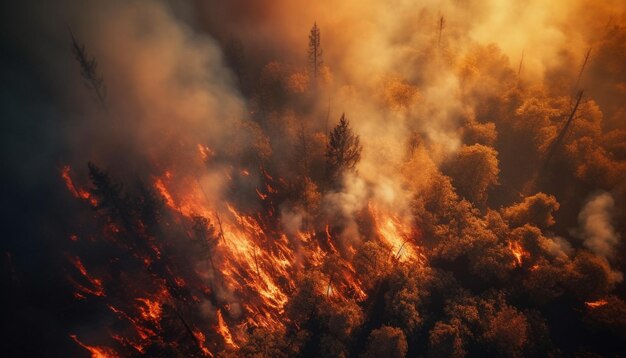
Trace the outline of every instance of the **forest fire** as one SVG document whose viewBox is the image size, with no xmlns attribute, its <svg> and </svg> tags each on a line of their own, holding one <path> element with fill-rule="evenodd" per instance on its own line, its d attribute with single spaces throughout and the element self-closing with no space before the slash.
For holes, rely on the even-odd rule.
<svg viewBox="0 0 626 358">
<path fill-rule="evenodd" d="M 2 67 L 19 74 L 19 86 L 1 91 L 15 119 L 1 135 L 16 157 L 8 159 L 11 233 L 1 256 L 8 295 L 6 330 L 10 356 L 175 357 L 311 357 L 620 356 L 626 349 L 626 258 L 622 243 L 626 233 L 626 101 L 626 6 L 616 1 L 598 4 L 589 1 L 517 2 L 402 1 L 392 6 L 383 2 L 280 0 L 250 4 L 246 2 L 88 1 L 67 0 L 58 6 L 44 6 L 39 18 L 64 18 L 62 29 L 50 21 L 22 21 L 34 8 L 1 25 L 35 44 L 12 43 Z M 35 131 L 31 142 L 11 134 Z M 47 34 L 45 45 L 29 34 Z M 21 144 L 39 142 L 38 149 Z M 34 348 L 33 337 L 43 341 Z"/>
</svg>

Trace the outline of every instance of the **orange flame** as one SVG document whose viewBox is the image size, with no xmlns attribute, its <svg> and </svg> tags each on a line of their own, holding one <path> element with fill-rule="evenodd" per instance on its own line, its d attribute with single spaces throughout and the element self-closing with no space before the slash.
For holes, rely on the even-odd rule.
<svg viewBox="0 0 626 358">
<path fill-rule="evenodd" d="M 92 346 L 87 345 L 82 342 L 78 339 L 76 335 L 70 335 L 70 339 L 71 338 L 78 344 L 90 352 L 92 358 L 115 358 L 120 356 L 114 350 L 108 347 Z"/>
<path fill-rule="evenodd" d="M 157 190 L 165 200 L 166 205 L 167 205 L 172 208 L 177 208 L 171 195 L 165 186 L 161 178 L 158 178 L 155 182 L 155 187 Z"/>
<path fill-rule="evenodd" d="M 61 170 L 61 176 L 64 181 L 67 188 L 74 196 L 78 198 L 80 197 L 79 193 L 76 188 L 70 175 L 71 169 L 70 165 L 65 165 Z"/>
<path fill-rule="evenodd" d="M 143 318 L 147 320 L 152 320 L 156 321 L 160 318 L 162 309 L 160 303 L 149 299 L 143 298 L 137 298 L 136 300 L 142 303 L 144 305 L 139 306 L 140 313 Z"/>
<path fill-rule="evenodd" d="M 524 257 L 528 257 L 529 253 L 524 250 L 524 249 L 519 242 L 515 241 L 509 241 L 509 248 L 515 259 L 515 265 L 519 266 L 520 267 L 522 266 Z"/>
<path fill-rule="evenodd" d="M 403 220 L 400 216 L 391 214 L 378 209 L 371 201 L 368 206 L 374 218 L 378 234 L 392 249 L 392 254 L 394 258 L 401 262 L 413 260 L 419 260 L 421 257 L 416 253 L 420 250 L 412 239 L 415 236 L 412 232 L 412 227 L 408 219 Z"/>
<path fill-rule="evenodd" d="M 74 197 L 82 199 L 87 200 L 94 206 L 97 206 L 98 200 L 92 196 L 89 192 L 81 188 L 77 188 L 73 181 L 71 177 L 71 168 L 69 165 L 65 165 L 61 170 L 61 176 L 67 188 Z"/>
<path fill-rule="evenodd" d="M 193 331 L 193 335 L 194 335 L 197 341 L 199 346 L 204 354 L 209 357 L 213 357 L 214 356 L 205 345 L 206 338 L 204 334 L 199 330 L 197 330 L 197 329 Z"/>
<path fill-rule="evenodd" d="M 86 287 L 80 284 L 75 281 L 70 279 L 74 284 L 77 288 L 77 289 L 83 293 L 89 294 L 101 297 L 105 295 L 105 291 L 101 280 L 91 277 L 88 273 L 80 258 L 76 257 L 72 258 L 70 256 L 69 260 L 73 265 L 89 283 L 93 287 L 91 288 Z M 84 298 L 84 295 L 78 292 L 75 296 L 78 298 Z"/>
<path fill-rule="evenodd" d="M 224 320 L 220 309 L 217 310 L 218 328 L 218 333 L 223 337 L 225 342 L 230 346 L 234 348 L 238 348 L 234 341 L 230 331 Z"/>
<path fill-rule="evenodd" d="M 585 302 L 585 305 L 588 305 L 586 306 L 593 309 L 596 308 L 601 307 L 609 303 L 607 302 L 609 301 L 602 299 L 595 301 Z"/>
</svg>

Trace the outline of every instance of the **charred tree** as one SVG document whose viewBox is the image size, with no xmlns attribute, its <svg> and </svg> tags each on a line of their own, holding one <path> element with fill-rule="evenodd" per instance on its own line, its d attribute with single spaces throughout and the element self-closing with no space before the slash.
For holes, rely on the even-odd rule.
<svg viewBox="0 0 626 358">
<path fill-rule="evenodd" d="M 131 223 L 132 210 L 130 200 L 122 194 L 123 185 L 115 182 L 111 179 L 108 173 L 102 170 L 92 162 L 88 162 L 89 176 L 94 186 L 91 192 L 98 200 L 95 209 L 107 213 L 112 220 L 120 219 L 128 231 L 133 231 Z"/>
<path fill-rule="evenodd" d="M 207 218 L 196 214 L 193 218 L 193 224 L 192 228 L 195 235 L 195 241 L 199 249 L 198 251 L 202 257 L 202 259 L 208 259 L 214 273 L 216 272 L 212 253 L 217 240 L 215 233 L 216 233 L 216 229 Z"/>
<path fill-rule="evenodd" d="M 159 229 L 159 222 L 163 213 L 163 200 L 148 186 L 144 182 L 139 182 L 137 190 L 139 195 L 134 204 L 136 210 L 140 221 L 142 222 L 146 232 L 150 235 L 155 235 Z"/>
</svg>

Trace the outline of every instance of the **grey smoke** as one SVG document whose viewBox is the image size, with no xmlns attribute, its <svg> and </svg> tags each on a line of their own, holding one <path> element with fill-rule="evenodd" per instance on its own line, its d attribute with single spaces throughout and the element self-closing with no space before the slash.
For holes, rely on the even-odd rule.
<svg viewBox="0 0 626 358">
<path fill-rule="evenodd" d="M 615 230 L 612 224 L 613 211 L 615 203 L 611 194 L 607 192 L 603 192 L 594 195 L 589 198 L 579 214 L 578 219 L 584 246 L 593 252 L 608 259 L 612 259 L 615 256 L 616 248 L 620 242 L 620 236 Z"/>
</svg>

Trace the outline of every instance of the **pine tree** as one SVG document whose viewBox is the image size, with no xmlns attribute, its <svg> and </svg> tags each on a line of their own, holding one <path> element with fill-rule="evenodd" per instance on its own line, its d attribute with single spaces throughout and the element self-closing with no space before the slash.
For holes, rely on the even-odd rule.
<svg viewBox="0 0 626 358">
<path fill-rule="evenodd" d="M 346 171 L 353 170 L 358 163 L 361 157 L 362 146 L 358 135 L 354 134 L 349 125 L 349 121 L 345 118 L 345 114 L 341 115 L 340 122 L 333 130 L 330 135 L 326 150 L 326 157 L 327 177 L 332 182 L 337 180 Z"/>
<path fill-rule="evenodd" d="M 106 212 L 112 220 L 121 219 L 124 224 L 130 227 L 131 215 L 131 206 L 128 197 L 122 195 L 123 184 L 116 183 L 110 178 L 108 173 L 102 170 L 92 162 L 88 162 L 89 176 L 94 187 L 91 191 L 92 195 L 97 198 L 97 203 L 94 209 L 101 211 Z"/>
<path fill-rule="evenodd" d="M 315 22 L 310 31 L 309 38 L 309 42 L 308 53 L 310 69 L 312 73 L 313 83 L 316 83 L 320 68 L 323 64 L 322 57 L 323 53 L 321 47 L 321 40 L 320 29 Z"/>
<path fill-rule="evenodd" d="M 106 89 L 102 75 L 98 73 L 98 64 L 95 57 L 89 55 L 87 52 L 84 44 L 79 43 L 70 29 L 70 33 L 72 44 L 72 51 L 76 60 L 79 64 L 81 68 L 81 74 L 88 88 L 94 91 L 102 107 L 106 109 Z"/>
</svg>

